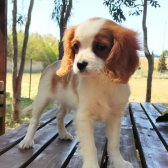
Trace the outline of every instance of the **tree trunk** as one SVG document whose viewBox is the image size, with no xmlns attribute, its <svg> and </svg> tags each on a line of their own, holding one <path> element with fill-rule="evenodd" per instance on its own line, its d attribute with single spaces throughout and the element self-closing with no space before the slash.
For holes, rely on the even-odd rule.
<svg viewBox="0 0 168 168">
<path fill-rule="evenodd" d="M 72 7 L 72 0 L 67 1 L 63 0 L 62 1 L 62 5 L 61 12 L 60 21 L 58 21 L 59 25 L 60 33 L 59 50 L 59 59 L 62 59 L 64 51 L 63 50 L 63 41 L 62 41 L 65 29 L 66 29 L 68 20 L 70 16 Z"/>
<path fill-rule="evenodd" d="M 21 56 L 21 61 L 19 71 L 18 73 L 18 49 L 17 30 L 17 0 L 14 0 L 13 3 L 13 44 L 14 48 L 13 63 L 13 87 L 12 104 L 11 123 L 13 126 L 15 123 L 19 123 L 20 102 L 21 98 L 21 86 L 24 69 L 25 64 L 26 52 L 28 41 L 29 34 L 29 30 L 31 19 L 31 15 L 34 3 L 34 0 L 31 0 L 30 3 L 28 11 L 27 20 L 25 28 L 23 44 Z"/>
<path fill-rule="evenodd" d="M 153 71 L 154 63 L 153 56 L 150 52 L 148 48 L 147 33 L 146 21 L 147 13 L 147 0 L 144 0 L 144 4 L 143 17 L 142 21 L 143 33 L 144 48 L 144 52 L 148 62 L 148 71 L 147 82 L 146 97 L 146 102 L 150 102 L 151 101 L 152 87 L 152 79 Z"/>
<path fill-rule="evenodd" d="M 62 25 L 60 24 L 59 28 L 60 26 L 60 35 L 59 48 L 59 60 L 61 60 L 63 56 L 64 52 L 63 47 L 63 40 L 62 42 L 64 31 L 65 31 L 63 23 Z"/>
<path fill-rule="evenodd" d="M 18 58 L 18 47 L 17 30 L 17 0 L 14 0 L 13 3 L 13 12 L 12 10 L 13 18 L 12 30 L 13 36 L 13 51 L 14 49 L 13 56 L 13 63 L 12 80 L 12 87 L 13 91 L 12 96 L 12 101 L 11 118 L 11 124 L 12 126 L 15 122 L 19 122 L 19 108 L 20 110 L 18 103 L 17 104 L 18 97 L 16 92 L 17 88 L 17 68 L 18 64 L 17 66 Z"/>
<path fill-rule="evenodd" d="M 11 121 L 11 126 L 14 126 L 15 123 L 19 123 L 20 121 L 19 115 L 20 109 L 20 104 L 21 92 L 19 92 L 19 88 L 17 86 L 17 88 L 13 93 L 12 102 L 12 106 Z"/>
<path fill-rule="evenodd" d="M 22 80 L 22 78 L 24 70 L 25 63 L 26 53 L 28 41 L 29 35 L 29 31 L 31 20 L 31 16 L 34 3 L 34 0 L 31 0 L 30 3 L 28 11 L 27 19 L 25 28 L 24 37 L 22 51 L 21 56 L 21 60 L 18 76 L 18 82 L 21 82 Z"/>
</svg>

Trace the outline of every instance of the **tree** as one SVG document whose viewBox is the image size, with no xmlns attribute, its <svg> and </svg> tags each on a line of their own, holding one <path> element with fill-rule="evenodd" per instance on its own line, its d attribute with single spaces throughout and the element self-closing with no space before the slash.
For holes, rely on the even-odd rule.
<svg viewBox="0 0 168 168">
<path fill-rule="evenodd" d="M 43 67 L 45 67 L 49 64 L 53 62 L 58 59 L 58 41 L 56 38 L 49 34 L 47 35 L 41 35 L 37 33 L 31 33 L 29 36 L 29 40 L 26 53 L 26 61 L 29 61 L 31 58 L 34 62 L 35 61 L 43 63 Z M 18 31 L 20 32 L 17 32 L 18 42 L 18 61 L 20 62 L 21 59 L 22 45 L 24 37 L 24 33 L 22 31 Z M 7 56 L 9 60 L 11 60 L 13 51 L 12 39 L 12 35 L 9 31 L 8 36 L 8 52 Z"/>
<path fill-rule="evenodd" d="M 57 49 L 58 44 L 57 40 L 51 35 L 43 35 L 43 36 L 36 33 L 34 33 L 30 35 L 29 40 L 29 44 L 27 50 L 27 59 L 29 59 L 29 61 L 32 57 L 33 61 L 38 61 L 43 63 L 43 67 L 45 67 L 49 64 L 55 61 L 58 57 L 58 47 Z"/>
<path fill-rule="evenodd" d="M 129 15 L 132 15 L 139 16 L 142 12 L 143 16 L 142 20 L 143 38 L 144 52 L 146 57 L 148 61 L 148 73 L 147 82 L 146 97 L 146 101 L 149 102 L 151 101 L 152 80 L 153 71 L 154 67 L 154 63 L 153 56 L 150 52 L 148 46 L 148 38 L 146 22 L 147 14 L 147 9 L 148 5 L 149 5 L 156 8 L 159 7 L 160 7 L 157 0 L 104 0 L 103 4 L 109 8 L 109 11 L 115 21 L 120 22 L 127 20 L 124 12 L 124 6 L 132 10 L 129 11 Z"/>
<path fill-rule="evenodd" d="M 167 58 L 168 56 L 168 50 L 164 50 L 162 53 L 162 55 L 166 56 Z"/>
<path fill-rule="evenodd" d="M 12 23 L 13 21 L 12 26 L 13 46 L 13 64 L 12 83 L 13 92 L 12 97 L 12 106 L 11 121 L 12 125 L 19 122 L 20 101 L 21 95 L 21 86 L 24 69 L 25 63 L 26 54 L 27 46 L 29 35 L 29 29 L 31 21 L 31 15 L 34 3 L 34 0 L 30 0 L 30 2 L 28 10 L 26 23 L 25 27 L 24 36 L 22 47 L 20 64 L 18 64 L 18 44 L 17 27 L 17 23 L 21 22 L 20 21 L 20 17 L 18 17 L 17 8 L 17 0 L 13 0 L 13 3 L 12 18 L 13 16 Z"/>
<path fill-rule="evenodd" d="M 72 7 L 72 0 L 54 0 L 54 2 L 55 6 L 53 11 L 52 14 L 52 19 L 57 21 L 57 23 L 59 27 L 60 33 L 59 50 L 59 59 L 62 59 L 63 53 L 63 40 L 62 42 L 64 32 L 67 26 L 68 19 L 70 18 Z"/>
<path fill-rule="evenodd" d="M 167 70 L 167 66 L 165 57 L 167 53 L 167 55 L 168 55 L 167 51 L 168 52 L 166 49 L 165 51 L 163 51 L 159 59 L 158 67 L 158 71 L 161 72 L 163 72 Z"/>
<path fill-rule="evenodd" d="M 8 45 L 7 50 L 7 56 L 8 58 L 12 58 L 13 54 L 13 50 L 12 39 L 12 35 L 11 34 L 9 35 L 8 33 L 7 40 L 7 47 Z"/>
</svg>

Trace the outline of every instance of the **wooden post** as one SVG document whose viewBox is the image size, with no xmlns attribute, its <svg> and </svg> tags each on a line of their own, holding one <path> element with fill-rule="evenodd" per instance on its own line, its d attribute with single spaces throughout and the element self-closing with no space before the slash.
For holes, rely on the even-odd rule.
<svg viewBox="0 0 168 168">
<path fill-rule="evenodd" d="M 7 1 L 5 0 L 0 0 L 0 134 L 3 134 L 5 131 L 5 109 L 6 103 L 5 105 L 6 96 L 5 98 L 6 82 L 6 72 L 7 48 Z"/>
</svg>

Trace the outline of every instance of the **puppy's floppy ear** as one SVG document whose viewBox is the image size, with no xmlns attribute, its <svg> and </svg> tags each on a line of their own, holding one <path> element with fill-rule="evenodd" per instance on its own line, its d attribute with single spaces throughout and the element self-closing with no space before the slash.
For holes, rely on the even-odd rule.
<svg viewBox="0 0 168 168">
<path fill-rule="evenodd" d="M 112 48 L 108 57 L 105 62 L 107 75 L 115 82 L 120 83 L 127 83 L 130 77 L 134 72 L 138 66 L 139 64 L 139 59 L 137 54 L 137 50 L 139 50 L 139 46 L 137 40 L 137 33 L 136 33 L 133 31 L 122 27 L 112 22 L 111 24 L 113 24 L 112 32 L 114 37 L 114 44 Z"/>
<path fill-rule="evenodd" d="M 74 57 L 75 57 L 74 53 L 72 49 L 72 40 L 73 40 L 76 28 L 75 26 L 73 27 L 68 28 L 66 31 L 65 31 L 63 39 L 64 43 L 64 55 L 61 62 L 60 68 L 57 70 L 56 74 L 60 77 L 62 77 L 68 74 L 71 70 L 73 65 Z"/>
</svg>

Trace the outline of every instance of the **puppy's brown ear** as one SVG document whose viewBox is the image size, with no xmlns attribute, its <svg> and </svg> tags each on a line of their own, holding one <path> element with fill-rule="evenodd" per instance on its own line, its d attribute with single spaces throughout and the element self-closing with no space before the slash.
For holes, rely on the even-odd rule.
<svg viewBox="0 0 168 168">
<path fill-rule="evenodd" d="M 118 25 L 114 25 L 112 30 L 114 38 L 114 44 L 112 48 L 108 57 L 105 62 L 107 75 L 115 82 L 122 83 L 127 83 L 130 77 L 134 72 L 138 66 L 139 64 L 139 59 L 137 54 L 137 50 L 139 50 L 139 46 L 137 40 L 137 33 L 128 29 L 126 29 Z"/>
<path fill-rule="evenodd" d="M 74 37 L 74 32 L 75 34 L 76 27 L 74 26 L 75 27 L 71 27 L 65 31 L 63 39 L 64 43 L 64 55 L 62 59 L 60 67 L 57 71 L 56 74 L 60 77 L 62 77 L 68 74 L 71 70 L 73 65 L 74 57 L 75 57 L 74 53 L 72 49 L 72 41 Z"/>
</svg>

